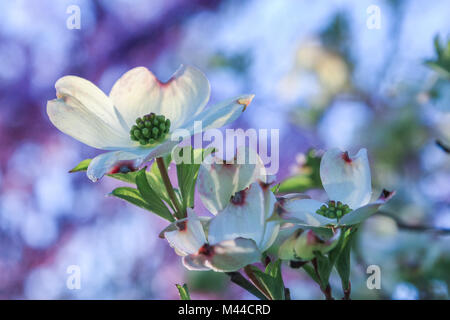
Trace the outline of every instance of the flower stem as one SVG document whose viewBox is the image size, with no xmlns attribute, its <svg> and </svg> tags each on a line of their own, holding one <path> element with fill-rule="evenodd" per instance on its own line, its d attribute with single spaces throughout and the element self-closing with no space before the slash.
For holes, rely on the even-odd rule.
<svg viewBox="0 0 450 320">
<path fill-rule="evenodd" d="M 255 287 L 269 300 L 273 300 L 269 293 L 267 291 L 255 276 L 249 264 L 245 268 L 244 266 L 244 271 L 247 275 Z"/>
<path fill-rule="evenodd" d="M 168 174 L 164 161 L 162 157 L 159 157 L 155 159 L 156 162 L 159 170 L 161 174 L 161 176 L 169 197 L 176 210 L 175 215 L 176 218 L 181 219 L 186 217 L 187 216 L 186 212 L 183 212 L 183 211 L 175 193 L 169 177 Z"/>
<path fill-rule="evenodd" d="M 343 300 L 351 300 L 350 296 L 351 294 L 351 284 L 349 280 L 348 287 L 347 289 L 344 289 L 344 295 Z"/>
<path fill-rule="evenodd" d="M 230 280 L 234 283 L 247 291 L 255 296 L 261 300 L 267 300 L 266 296 L 257 288 L 250 282 L 241 274 L 238 272 L 228 272 L 227 275 L 230 276 Z"/>
</svg>

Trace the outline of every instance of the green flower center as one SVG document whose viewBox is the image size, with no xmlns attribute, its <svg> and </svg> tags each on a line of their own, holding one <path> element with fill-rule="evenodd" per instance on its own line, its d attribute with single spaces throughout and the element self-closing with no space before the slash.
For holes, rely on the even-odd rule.
<svg viewBox="0 0 450 320">
<path fill-rule="evenodd" d="M 171 122 L 162 115 L 156 115 L 153 113 L 144 116 L 136 119 L 136 125 L 133 125 L 130 131 L 130 136 L 131 140 L 139 142 L 142 145 L 149 145 L 154 144 L 158 142 L 162 142 L 169 131 Z"/>
<path fill-rule="evenodd" d="M 327 218 L 338 219 L 342 218 L 345 214 L 347 214 L 353 210 L 346 204 L 343 204 L 343 203 L 339 201 L 335 201 L 331 200 L 326 204 L 322 205 L 316 212 L 316 213 L 321 215 L 327 217 Z"/>
</svg>

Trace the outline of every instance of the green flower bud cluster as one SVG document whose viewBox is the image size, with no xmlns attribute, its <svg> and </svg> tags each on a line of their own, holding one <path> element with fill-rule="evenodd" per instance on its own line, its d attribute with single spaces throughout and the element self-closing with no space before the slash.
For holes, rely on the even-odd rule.
<svg viewBox="0 0 450 320">
<path fill-rule="evenodd" d="M 316 212 L 316 213 L 329 218 L 335 219 L 339 219 L 343 217 L 346 214 L 352 211 L 352 210 L 347 204 L 343 204 L 343 203 L 339 201 L 335 201 L 331 200 L 326 204 L 322 205 Z"/>
<path fill-rule="evenodd" d="M 155 144 L 153 143 L 164 141 L 165 136 L 169 131 L 171 122 L 162 115 L 155 115 L 153 112 L 136 120 L 136 125 L 133 125 L 130 131 L 130 136 L 131 140 L 139 142 L 142 145 Z"/>
</svg>

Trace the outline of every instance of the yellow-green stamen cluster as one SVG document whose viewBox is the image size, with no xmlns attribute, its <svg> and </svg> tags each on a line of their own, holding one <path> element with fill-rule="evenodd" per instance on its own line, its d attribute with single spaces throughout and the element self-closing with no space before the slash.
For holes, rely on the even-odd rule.
<svg viewBox="0 0 450 320">
<path fill-rule="evenodd" d="M 335 201 L 331 200 L 326 204 L 322 205 L 316 212 L 316 213 L 326 217 L 329 218 L 335 219 L 339 219 L 346 214 L 352 211 L 352 210 L 347 204 L 343 204 L 343 203 L 339 201 Z"/>
<path fill-rule="evenodd" d="M 165 118 L 163 115 L 155 115 L 153 112 L 136 120 L 136 125 L 133 125 L 130 131 L 130 136 L 131 140 L 139 142 L 142 145 L 154 144 L 154 143 L 163 141 L 166 135 L 170 129 L 170 120 Z"/>
</svg>

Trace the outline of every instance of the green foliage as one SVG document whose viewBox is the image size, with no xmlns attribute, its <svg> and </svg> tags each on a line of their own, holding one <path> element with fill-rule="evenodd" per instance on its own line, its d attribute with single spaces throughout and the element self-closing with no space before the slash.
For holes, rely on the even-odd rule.
<svg viewBox="0 0 450 320">
<path fill-rule="evenodd" d="M 176 165 L 177 170 L 177 174 L 179 189 L 181 195 L 183 210 L 187 208 L 193 208 L 194 204 L 194 199 L 195 187 L 199 169 L 201 163 L 206 156 L 213 152 L 213 148 L 207 149 L 194 149 L 190 146 L 179 149 L 179 155 L 182 159 L 186 152 L 190 152 L 189 163 L 185 163 L 183 162 Z"/>
<path fill-rule="evenodd" d="M 343 289 L 345 290 L 349 289 L 350 268 L 350 254 L 353 237 L 357 229 L 355 228 L 344 228 L 342 231 L 337 244 L 335 248 L 325 255 L 318 251 L 315 253 L 315 257 L 312 261 L 312 265 L 308 264 L 304 264 L 302 267 L 307 274 L 317 283 L 319 284 L 322 290 L 326 289 L 329 284 L 329 279 L 334 266 L 335 267 L 341 279 Z"/>
<path fill-rule="evenodd" d="M 93 159 L 86 159 L 82 161 L 78 164 L 78 165 L 69 171 L 71 173 L 83 171 L 86 171 L 89 165 L 92 160 Z"/>
<path fill-rule="evenodd" d="M 350 263 L 350 255 L 352 247 L 353 239 L 354 239 L 355 231 L 349 230 L 343 242 L 339 253 L 336 258 L 336 269 L 341 279 L 342 287 L 344 291 L 349 289 L 350 277 L 350 270 L 351 266 Z"/>
<path fill-rule="evenodd" d="M 176 286 L 179 292 L 180 298 L 182 300 L 191 300 L 187 285 L 188 284 L 184 284 L 181 286 L 180 284 L 176 284 Z"/>
<path fill-rule="evenodd" d="M 167 220 L 172 221 L 174 220 L 171 213 L 165 204 L 154 190 L 150 185 L 148 181 L 145 169 L 144 167 L 143 169 L 139 171 L 136 177 L 136 182 L 138 190 L 142 196 L 149 205 L 152 211 Z"/>
<path fill-rule="evenodd" d="M 160 203 L 158 203 L 162 201 L 158 198 L 145 199 L 138 189 L 133 188 L 129 187 L 121 187 L 114 189 L 111 193 L 111 195 L 124 200 L 144 209 L 155 213 L 168 221 L 173 222 L 174 219 L 168 210 L 166 211 L 163 210 Z"/>
<path fill-rule="evenodd" d="M 450 39 L 448 39 L 446 45 L 444 41 L 442 44 L 438 35 L 436 35 L 434 39 L 434 43 L 435 51 L 437 56 L 436 59 L 424 61 L 427 65 L 436 71 L 444 78 L 450 81 Z"/>
<path fill-rule="evenodd" d="M 306 157 L 305 162 L 301 164 L 300 173 L 281 182 L 279 186 L 277 186 L 278 190 L 277 193 L 305 192 L 308 189 L 315 188 L 319 188 L 322 186 L 320 176 L 320 162 L 321 158 L 316 155 L 316 151 L 311 149 L 306 153 Z M 272 191 L 276 191 L 275 187 Z"/>
<path fill-rule="evenodd" d="M 269 294 L 272 300 L 285 300 L 285 288 L 281 272 L 281 260 L 277 260 L 268 264 L 264 272 L 255 266 L 252 265 L 248 266 L 253 274 L 261 285 Z"/>
</svg>

